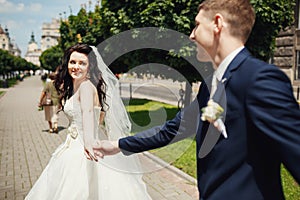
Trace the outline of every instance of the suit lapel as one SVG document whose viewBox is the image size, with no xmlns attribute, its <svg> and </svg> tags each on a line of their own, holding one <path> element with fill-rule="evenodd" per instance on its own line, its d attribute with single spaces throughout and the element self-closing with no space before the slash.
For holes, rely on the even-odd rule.
<svg viewBox="0 0 300 200">
<path fill-rule="evenodd" d="M 216 91 L 213 97 L 213 100 L 219 104 L 224 110 L 224 114 L 223 119 L 225 119 L 227 102 L 226 96 L 225 89 L 232 76 L 233 72 L 238 69 L 241 64 L 250 54 L 246 48 L 244 48 L 232 61 L 229 65 L 223 76 L 222 81 L 219 81 L 217 87 Z M 202 136 L 200 140 L 201 147 L 198 154 L 199 158 L 204 158 L 213 148 L 219 139 L 221 134 L 214 126 L 210 124 L 205 122 L 206 126 L 205 126 L 201 129 L 207 133 L 205 134 L 201 134 Z M 207 86 L 210 88 L 211 82 L 211 77 L 208 78 Z"/>
<path fill-rule="evenodd" d="M 250 56 L 250 52 L 245 48 L 242 50 L 237 55 L 232 61 L 229 65 L 222 78 L 222 81 L 224 85 L 225 88 L 231 78 L 233 72 L 238 69 L 242 62 L 249 56 Z"/>
<path fill-rule="evenodd" d="M 229 65 L 222 78 L 222 81 L 219 81 L 217 87 L 217 89 L 213 97 L 213 100 L 216 102 L 224 109 L 223 118 L 224 120 L 227 110 L 227 100 L 226 93 L 225 91 L 227 86 L 230 81 L 231 78 L 234 73 L 241 65 L 250 54 L 248 50 L 245 47 L 241 52 L 237 54 L 237 55 L 232 61 Z"/>
</svg>

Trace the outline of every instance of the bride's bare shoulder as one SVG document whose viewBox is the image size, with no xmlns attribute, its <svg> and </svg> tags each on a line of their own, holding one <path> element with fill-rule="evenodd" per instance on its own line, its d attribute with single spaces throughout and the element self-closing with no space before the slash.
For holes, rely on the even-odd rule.
<svg viewBox="0 0 300 200">
<path fill-rule="evenodd" d="M 87 80 L 81 83 L 79 88 L 82 90 L 89 89 L 95 90 L 96 88 L 90 80 Z"/>
</svg>

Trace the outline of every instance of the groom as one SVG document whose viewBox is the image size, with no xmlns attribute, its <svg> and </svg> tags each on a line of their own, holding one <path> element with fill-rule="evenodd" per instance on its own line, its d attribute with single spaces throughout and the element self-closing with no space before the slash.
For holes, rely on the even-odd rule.
<svg viewBox="0 0 300 200">
<path fill-rule="evenodd" d="M 227 199 L 232 200 L 279 200 L 284 199 L 280 176 L 280 168 L 283 163 L 295 179 L 300 183 L 300 112 L 299 107 L 293 95 L 290 81 L 282 71 L 275 66 L 263 62 L 253 57 L 244 46 L 248 38 L 255 20 L 255 14 L 249 0 L 207 0 L 199 5 L 199 11 L 195 19 L 196 25 L 190 36 L 191 40 L 206 50 L 216 65 L 215 76 L 217 81 L 223 82 L 223 91 L 219 84 L 213 97 L 227 111 L 223 117 L 227 138 L 219 132 L 219 134 L 215 134 L 219 129 L 213 127 L 220 127 L 214 122 L 201 121 L 201 109 L 206 106 L 209 98 L 210 82 L 201 84 L 196 100 L 182 111 L 177 114 L 175 118 L 165 123 L 162 127 L 150 129 L 136 135 L 123 138 L 113 142 L 103 141 L 94 147 L 94 153 L 100 157 L 121 152 L 126 155 L 164 146 L 176 140 L 190 136 L 196 129 L 197 153 L 197 166 L 198 186 L 200 193 L 200 199 L 213 200 Z M 206 139 L 212 135 L 218 136 L 207 143 Z M 204 154 L 201 154 L 204 146 L 209 146 Z"/>
</svg>

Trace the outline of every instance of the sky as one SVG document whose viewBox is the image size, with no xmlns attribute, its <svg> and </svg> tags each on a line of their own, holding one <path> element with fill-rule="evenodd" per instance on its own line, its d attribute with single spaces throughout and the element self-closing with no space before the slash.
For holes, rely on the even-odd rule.
<svg viewBox="0 0 300 200">
<path fill-rule="evenodd" d="M 88 5 L 88 0 L 0 0 L 0 24 L 3 29 L 7 28 L 11 39 L 20 49 L 23 58 L 27 50 L 27 46 L 31 38 L 32 31 L 34 33 L 35 39 L 40 49 L 40 43 L 43 23 L 50 23 L 52 20 L 52 18 L 68 17 L 71 12 L 76 15 L 80 9 L 83 4 Z M 92 4 L 96 4 L 96 0 L 91 0 Z"/>
</svg>

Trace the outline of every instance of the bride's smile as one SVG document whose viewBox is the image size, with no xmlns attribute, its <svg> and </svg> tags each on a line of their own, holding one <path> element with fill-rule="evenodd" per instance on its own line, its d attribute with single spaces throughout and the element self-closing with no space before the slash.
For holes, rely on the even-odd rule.
<svg viewBox="0 0 300 200">
<path fill-rule="evenodd" d="M 89 65 L 88 58 L 85 54 L 77 52 L 73 52 L 70 56 L 70 59 L 68 63 L 68 71 L 70 75 L 73 79 L 77 81 L 86 79 L 86 78 L 88 71 L 88 67 Z"/>
</svg>

